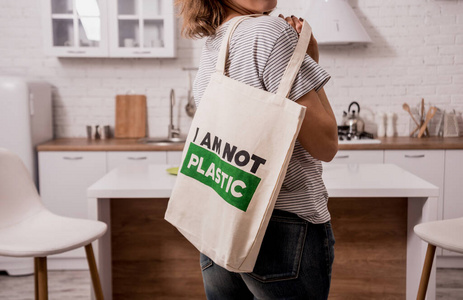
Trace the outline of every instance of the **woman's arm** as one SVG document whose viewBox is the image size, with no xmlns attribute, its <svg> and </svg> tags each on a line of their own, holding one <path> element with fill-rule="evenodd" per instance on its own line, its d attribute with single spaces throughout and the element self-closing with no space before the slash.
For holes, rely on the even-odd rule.
<svg viewBox="0 0 463 300">
<path fill-rule="evenodd" d="M 338 151 L 338 143 L 337 124 L 333 113 L 323 88 L 317 93 L 314 89 L 300 98 L 296 101 L 298 104 L 306 106 L 306 112 L 298 137 L 298 139 L 301 144 L 313 157 L 322 161 L 328 162 L 332 160 Z"/>
<path fill-rule="evenodd" d="M 307 107 L 305 116 L 298 138 L 302 146 L 315 158 L 327 162 L 332 161 L 338 150 L 338 142 L 337 125 L 335 117 L 323 87 L 317 93 L 314 89 L 297 100 L 296 102 Z M 312 33 L 307 52 L 307 54 L 311 56 L 314 61 L 318 63 L 319 57 L 318 44 Z M 285 19 L 299 34 L 302 28 L 302 20 L 294 16 L 284 18 L 280 13 L 279 17 Z"/>
</svg>

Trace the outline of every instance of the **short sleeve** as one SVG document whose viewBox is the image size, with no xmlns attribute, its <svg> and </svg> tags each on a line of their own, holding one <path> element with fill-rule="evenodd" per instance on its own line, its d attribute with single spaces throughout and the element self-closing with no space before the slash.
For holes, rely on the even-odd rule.
<svg viewBox="0 0 463 300">
<path fill-rule="evenodd" d="M 283 75 L 293 53 L 298 41 L 298 36 L 296 30 L 288 24 L 287 25 L 278 38 L 269 56 L 263 71 L 263 83 L 266 90 L 272 93 L 276 93 Z M 298 73 L 294 81 L 290 92 L 288 98 L 295 101 L 313 89 L 318 92 L 329 80 L 332 77 L 322 68 L 306 53 Z"/>
</svg>

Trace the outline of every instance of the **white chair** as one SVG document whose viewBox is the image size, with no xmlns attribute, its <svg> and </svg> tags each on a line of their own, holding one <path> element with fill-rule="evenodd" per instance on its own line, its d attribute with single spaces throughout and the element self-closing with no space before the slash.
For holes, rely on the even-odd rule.
<svg viewBox="0 0 463 300">
<path fill-rule="evenodd" d="M 418 293 L 417 300 L 424 300 L 426 295 L 430 275 L 435 253 L 436 246 L 458 253 L 463 253 L 463 218 L 459 218 L 435 221 L 415 225 L 414 231 L 420 238 L 428 243 L 428 245 L 423 268 Z"/>
<path fill-rule="evenodd" d="M 0 147 L 0 256 L 21 257 L 34 257 L 35 273 L 35 299 L 48 299 L 47 270 L 47 256 L 72 250 L 84 246 L 85 248 L 96 299 L 103 299 L 103 295 L 91 243 L 106 233 L 107 226 L 104 222 L 64 217 L 53 214 L 45 208 L 33 182 L 30 174 L 21 160 L 17 155 L 6 149 Z"/>
</svg>

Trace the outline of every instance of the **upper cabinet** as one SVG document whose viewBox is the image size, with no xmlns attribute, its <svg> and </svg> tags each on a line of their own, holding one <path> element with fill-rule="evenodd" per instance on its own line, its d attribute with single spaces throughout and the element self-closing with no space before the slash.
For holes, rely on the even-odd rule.
<svg viewBox="0 0 463 300">
<path fill-rule="evenodd" d="M 175 18 L 173 0 L 42 0 L 43 7 L 44 49 L 47 55 L 63 57 L 175 57 L 176 53 L 175 36 Z"/>
<path fill-rule="evenodd" d="M 172 0 L 116 0 L 113 5 L 109 5 L 109 25 L 110 47 L 109 49 L 111 57 L 175 57 L 174 20 L 175 21 Z"/>
</svg>

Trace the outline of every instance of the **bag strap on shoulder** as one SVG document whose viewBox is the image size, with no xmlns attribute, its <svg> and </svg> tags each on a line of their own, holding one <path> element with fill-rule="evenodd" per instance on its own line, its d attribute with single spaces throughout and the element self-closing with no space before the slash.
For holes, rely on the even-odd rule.
<svg viewBox="0 0 463 300">
<path fill-rule="evenodd" d="M 308 45 L 309 45 L 312 29 L 308 23 L 304 20 L 301 32 L 299 36 L 299 39 L 292 56 L 286 68 L 281 80 L 276 94 L 285 98 L 289 95 L 294 81 L 304 58 Z M 216 67 L 216 71 L 223 75 L 225 74 L 225 67 L 229 52 L 229 44 L 234 31 L 240 22 L 246 19 L 257 16 L 261 16 L 264 14 L 249 14 L 251 15 L 246 15 L 235 17 L 229 22 L 231 22 L 223 38 L 218 56 Z"/>
<path fill-rule="evenodd" d="M 281 96 L 287 98 L 291 90 L 292 86 L 300 68 L 305 56 L 310 40 L 312 29 L 308 23 L 304 19 L 302 29 L 300 34 L 299 39 L 294 52 L 286 68 L 281 80 L 276 94 Z"/>
<path fill-rule="evenodd" d="M 226 62 L 228 58 L 229 50 L 229 45 L 232 35 L 234 31 L 241 21 L 256 16 L 261 16 L 264 14 L 252 14 L 248 15 L 239 16 L 235 17 L 230 20 L 230 24 L 227 29 L 224 35 L 222 40 L 221 45 L 218 56 L 216 67 L 216 71 L 224 75 L 225 71 Z"/>
</svg>

